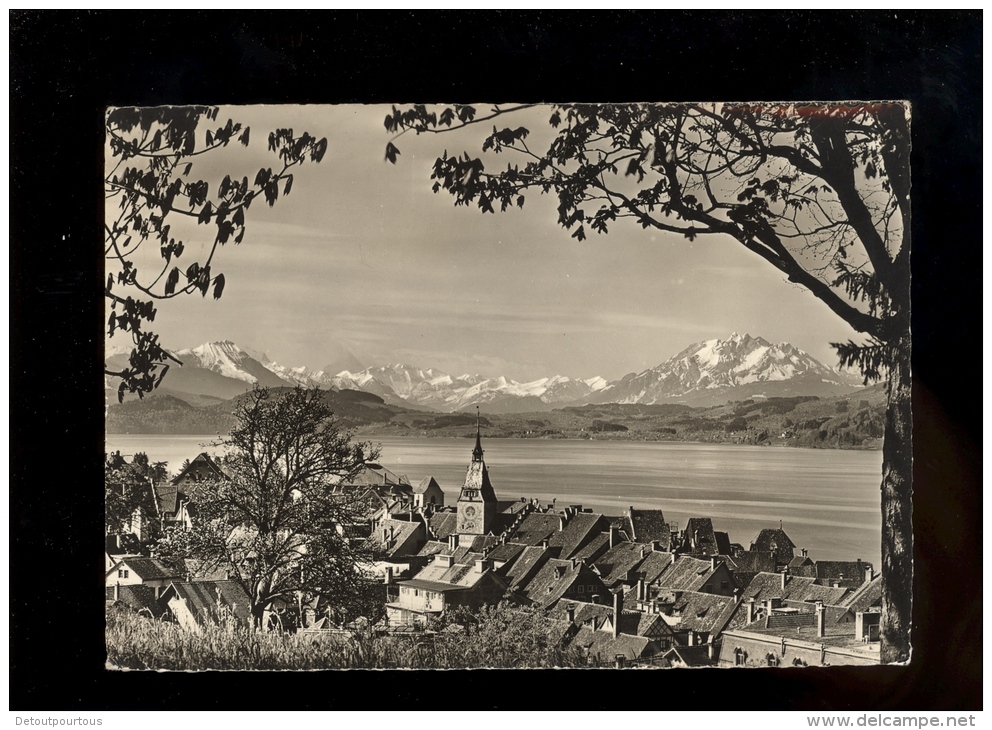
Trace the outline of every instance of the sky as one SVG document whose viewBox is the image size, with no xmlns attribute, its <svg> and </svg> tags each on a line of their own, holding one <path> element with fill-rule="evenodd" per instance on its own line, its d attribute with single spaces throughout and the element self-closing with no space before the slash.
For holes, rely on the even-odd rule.
<svg viewBox="0 0 992 730">
<path fill-rule="evenodd" d="M 692 242 L 619 220 L 608 233 L 579 242 L 557 224 L 556 197 L 528 194 L 524 208 L 483 215 L 477 208 L 455 207 L 448 193 L 431 193 L 430 169 L 442 150 L 478 152 L 488 127 L 447 135 L 404 135 L 394 141 L 401 153 L 394 166 L 384 160 L 385 145 L 394 137 L 383 128 L 388 105 L 222 107 L 217 122 L 232 118 L 251 127 L 251 143 L 198 157 L 192 175 L 210 180 L 212 190 L 225 174 L 253 179 L 259 167 L 275 167 L 275 157 L 265 149 L 268 132 L 284 126 L 328 139 L 328 152 L 320 164 L 307 163 L 295 171 L 292 192 L 270 208 L 259 203 L 248 210 L 246 239 L 239 245 L 229 244 L 216 254 L 211 272 L 226 275 L 223 298 L 184 296 L 160 303 L 154 325 L 164 346 L 174 350 L 227 339 L 285 365 L 321 369 L 350 353 L 365 367 L 398 362 L 457 375 L 468 373 L 528 380 L 554 375 L 615 378 L 656 366 L 693 343 L 738 332 L 796 345 L 831 367 L 838 363 L 829 343 L 859 336 L 811 294 L 728 237 L 701 237 Z M 207 250 L 213 238 L 207 226 L 175 227 L 187 245 L 182 261 L 190 262 Z M 530 128 L 532 149 L 547 141 L 547 109 L 524 111 L 514 125 Z M 152 261 L 138 258 L 139 273 L 152 270 Z M 503 166 L 515 154 L 503 152 Z"/>
</svg>

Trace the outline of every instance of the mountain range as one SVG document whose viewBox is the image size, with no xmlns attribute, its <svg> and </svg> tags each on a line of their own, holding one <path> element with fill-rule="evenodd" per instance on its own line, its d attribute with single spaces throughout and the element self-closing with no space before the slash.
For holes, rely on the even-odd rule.
<svg viewBox="0 0 992 730">
<path fill-rule="evenodd" d="M 361 368 L 354 355 L 344 361 L 355 369 L 323 370 L 284 366 L 259 353 L 252 353 L 230 341 L 208 343 L 174 353 L 184 366 L 171 368 L 161 390 L 195 405 L 233 398 L 256 384 L 273 388 L 289 385 L 317 386 L 329 390 L 356 390 L 380 396 L 386 404 L 442 412 L 457 412 L 480 406 L 488 413 L 518 413 L 547 411 L 566 406 L 613 403 L 651 405 L 656 404 L 715 405 L 751 397 L 840 396 L 860 389 L 861 378 L 826 366 L 789 343 L 772 344 L 759 337 L 734 333 L 727 339 L 713 339 L 695 343 L 662 364 L 639 373 L 631 373 L 613 382 L 597 376 L 582 380 L 556 375 L 522 383 L 502 376 L 489 378 L 468 374 L 454 376 L 432 368 L 423 369 L 400 363 Z M 112 369 L 115 359 L 126 356 L 107 351 L 107 363 Z"/>
</svg>

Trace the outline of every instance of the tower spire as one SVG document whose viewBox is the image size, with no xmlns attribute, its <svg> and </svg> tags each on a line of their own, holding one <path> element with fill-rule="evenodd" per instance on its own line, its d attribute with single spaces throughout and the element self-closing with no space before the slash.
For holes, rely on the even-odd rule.
<svg viewBox="0 0 992 730">
<path fill-rule="evenodd" d="M 483 454 L 483 450 L 481 446 L 481 416 L 479 410 L 479 406 L 477 406 L 477 437 L 475 447 L 473 451 L 473 461 L 482 461 Z"/>
</svg>

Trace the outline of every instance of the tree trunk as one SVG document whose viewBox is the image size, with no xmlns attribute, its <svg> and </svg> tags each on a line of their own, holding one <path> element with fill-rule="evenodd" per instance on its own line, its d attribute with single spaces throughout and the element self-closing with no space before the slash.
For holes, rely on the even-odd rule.
<svg viewBox="0 0 992 730">
<path fill-rule="evenodd" d="M 264 603 L 253 603 L 251 607 L 251 611 L 254 628 L 259 631 L 264 629 L 263 621 L 266 607 Z"/>
<path fill-rule="evenodd" d="M 912 450 L 912 414 L 909 346 L 890 368 L 887 396 L 888 400 L 884 434 L 881 494 L 882 524 L 882 584 L 881 663 L 908 662 L 911 654 L 910 632 L 912 616 L 913 590 Z"/>
</svg>

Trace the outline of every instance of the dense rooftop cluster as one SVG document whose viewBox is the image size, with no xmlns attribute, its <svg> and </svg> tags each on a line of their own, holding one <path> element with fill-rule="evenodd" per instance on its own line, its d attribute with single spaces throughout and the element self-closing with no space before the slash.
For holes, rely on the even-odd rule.
<svg viewBox="0 0 992 730">
<path fill-rule="evenodd" d="M 745 548 L 703 516 L 690 518 L 683 527 L 666 520 L 662 510 L 630 508 L 615 517 L 575 505 L 543 504 L 537 500 L 499 501 L 491 484 L 479 437 L 455 505 L 446 505 L 442 486 L 430 475 L 415 485 L 377 465 L 338 490 L 360 500 L 364 514 L 337 528 L 350 539 L 374 542 L 379 561 L 361 568 L 382 580 L 385 599 L 377 630 L 399 634 L 434 630 L 443 617 L 503 602 L 539 608 L 561 628 L 560 643 L 578 648 L 590 664 L 678 666 L 793 666 L 878 663 L 881 580 L 870 563 L 859 561 L 814 561 L 805 549 L 798 550 L 782 526 L 763 528 Z M 244 589 L 220 571 L 205 572 L 193 561 L 158 560 L 141 540 L 141 522 L 152 519 L 182 530 L 196 514 L 181 492 L 185 481 L 224 474 L 206 454 L 200 454 L 168 485 L 149 485 L 154 496 L 132 522 L 137 530 L 107 537 L 107 598 L 154 618 L 169 618 L 191 628 L 217 620 L 250 621 Z M 347 631 L 319 601 L 305 602 L 296 627 L 308 631 Z M 287 607 L 273 606 L 274 615 Z"/>
</svg>

